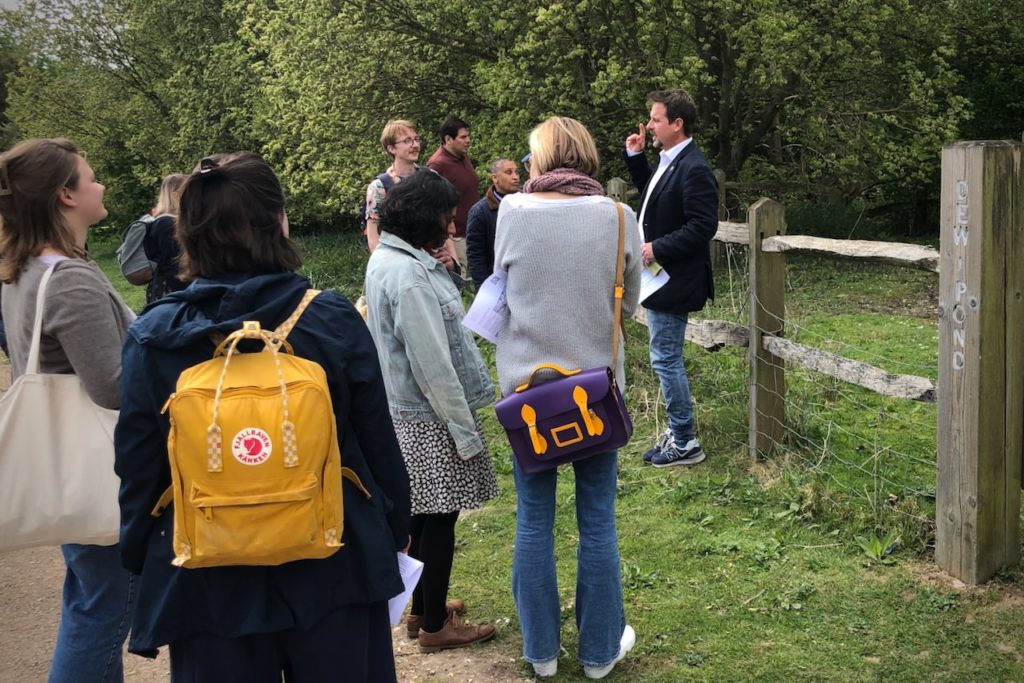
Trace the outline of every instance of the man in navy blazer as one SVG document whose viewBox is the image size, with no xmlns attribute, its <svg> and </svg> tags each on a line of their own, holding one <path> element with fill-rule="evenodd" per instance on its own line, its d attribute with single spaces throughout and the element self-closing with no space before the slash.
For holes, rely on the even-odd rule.
<svg viewBox="0 0 1024 683">
<path fill-rule="evenodd" d="M 696 464 L 704 460 L 705 455 L 696 436 L 691 395 L 682 355 L 688 313 L 701 310 L 714 293 L 709 244 L 717 229 L 718 185 L 710 166 L 691 138 L 697 118 L 696 106 L 689 94 L 680 90 L 654 91 L 647 96 L 651 106 L 649 122 L 626 138 L 625 161 L 634 183 L 642 193 L 638 223 L 643 243 L 641 254 L 644 264 L 652 268 L 659 264 L 669 276 L 668 282 L 641 302 L 646 310 L 650 341 L 650 359 L 659 380 L 666 404 L 668 429 L 644 456 L 644 461 L 659 467 Z M 647 131 L 651 131 L 654 149 L 660 152 L 659 164 L 652 168 L 644 155 Z"/>
</svg>

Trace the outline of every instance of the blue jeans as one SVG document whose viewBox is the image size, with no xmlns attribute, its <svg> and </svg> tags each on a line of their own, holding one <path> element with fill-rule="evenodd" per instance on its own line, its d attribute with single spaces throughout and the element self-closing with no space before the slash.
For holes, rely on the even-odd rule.
<svg viewBox="0 0 1024 683">
<path fill-rule="evenodd" d="M 575 462 L 575 499 L 579 539 L 575 613 L 579 636 L 579 661 L 586 666 L 606 666 L 617 657 L 625 622 L 619 552 L 615 522 L 615 504 L 617 471 L 616 452 L 612 451 Z M 560 604 L 554 553 L 554 530 L 557 469 L 525 475 L 516 464 L 514 473 L 517 495 L 517 523 L 512 572 L 513 594 L 522 631 L 525 659 L 533 664 L 557 658 L 560 651 Z"/>
<path fill-rule="evenodd" d="M 69 544 L 61 546 L 66 566 L 61 618 L 49 676 L 49 683 L 81 682 L 95 683 L 120 682 L 124 680 L 122 650 L 129 628 L 135 588 L 132 576 L 121 564 L 117 545 L 107 546 Z"/>
<path fill-rule="evenodd" d="M 681 447 L 695 436 L 692 400 L 687 376 L 682 356 L 683 346 L 688 318 L 687 314 L 679 314 L 660 312 L 647 309 L 646 314 L 650 340 L 650 353 L 651 365 L 658 377 L 665 403 L 668 425 L 676 443 Z"/>
</svg>

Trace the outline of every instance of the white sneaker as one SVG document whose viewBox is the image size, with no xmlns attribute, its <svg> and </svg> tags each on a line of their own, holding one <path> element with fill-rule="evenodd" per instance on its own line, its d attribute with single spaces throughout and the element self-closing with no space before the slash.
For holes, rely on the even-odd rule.
<svg viewBox="0 0 1024 683">
<path fill-rule="evenodd" d="M 601 667 L 597 667 L 583 666 L 585 676 L 591 679 L 601 679 L 608 675 L 617 663 L 623 659 L 626 655 L 634 646 L 636 641 L 636 637 L 634 629 L 630 626 L 626 624 L 620 642 L 620 649 L 616 658 L 608 665 Z"/>
<path fill-rule="evenodd" d="M 532 664 L 536 677 L 546 678 L 555 676 L 557 672 L 557 667 L 558 661 L 556 658 L 550 660 Z"/>
</svg>

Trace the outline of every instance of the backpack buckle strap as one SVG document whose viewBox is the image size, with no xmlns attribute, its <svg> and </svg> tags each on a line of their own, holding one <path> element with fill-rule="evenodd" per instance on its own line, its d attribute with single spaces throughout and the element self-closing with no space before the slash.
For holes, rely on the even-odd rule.
<svg viewBox="0 0 1024 683">
<path fill-rule="evenodd" d="M 372 496 L 363 484 L 357 474 L 350 468 L 342 466 L 341 471 L 342 477 L 349 480 L 351 482 L 365 495 L 367 499 L 371 499 Z"/>
<path fill-rule="evenodd" d="M 223 470 L 222 447 L 222 430 L 218 424 L 214 423 L 208 427 L 207 432 L 208 459 L 207 468 L 207 472 L 220 472 Z"/>
<path fill-rule="evenodd" d="M 164 511 L 173 501 L 173 485 L 170 485 L 162 494 L 150 512 L 151 517 L 160 517 Z"/>
<path fill-rule="evenodd" d="M 283 424 L 282 429 L 282 437 L 284 454 L 283 463 L 285 468 L 291 468 L 296 467 L 299 463 L 297 444 L 294 425 L 290 420 L 286 420 Z"/>
</svg>

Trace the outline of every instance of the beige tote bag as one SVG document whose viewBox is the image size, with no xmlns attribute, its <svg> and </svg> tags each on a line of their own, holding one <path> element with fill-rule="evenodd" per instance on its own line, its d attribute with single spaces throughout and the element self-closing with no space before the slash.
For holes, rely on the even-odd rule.
<svg viewBox="0 0 1024 683">
<path fill-rule="evenodd" d="M 92 402 L 79 378 L 73 374 L 40 374 L 39 354 L 46 286 L 54 268 L 50 265 L 39 285 L 31 345 L 25 374 L 15 380 L 8 391 L 0 396 L 0 551 L 37 546 L 69 543 L 112 544 L 118 541 L 119 519 L 118 493 L 119 479 L 114 472 L 113 434 L 119 411 L 101 408 Z"/>
</svg>

